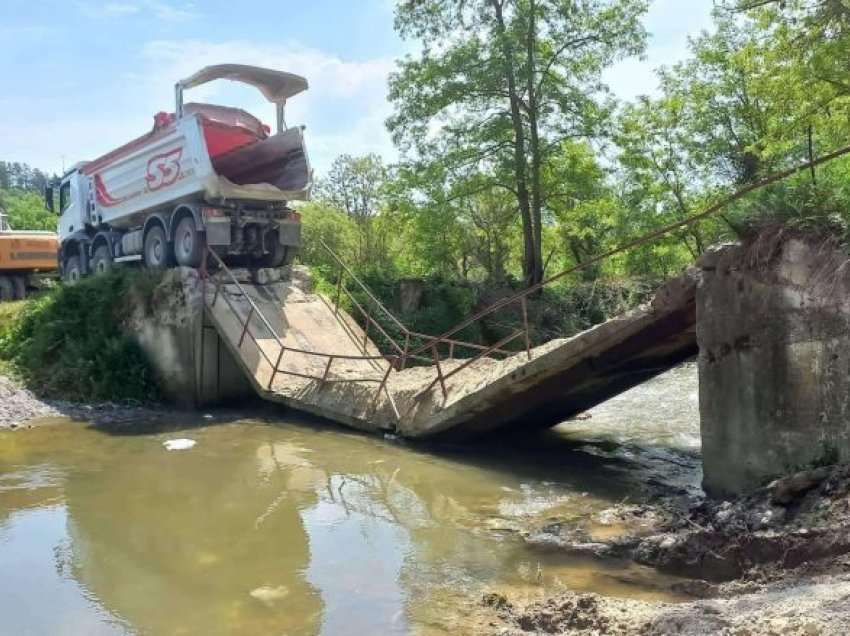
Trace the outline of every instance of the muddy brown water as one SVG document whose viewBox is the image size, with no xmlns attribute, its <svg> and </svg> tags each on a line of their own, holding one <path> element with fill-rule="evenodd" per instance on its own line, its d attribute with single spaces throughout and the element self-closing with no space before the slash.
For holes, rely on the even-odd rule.
<svg viewBox="0 0 850 636">
<path fill-rule="evenodd" d="M 441 634 L 469 632 L 463 620 L 486 591 L 510 588 L 547 592 L 562 586 L 621 597 L 672 600 L 671 580 L 634 564 L 586 560 L 528 547 L 519 531 L 550 519 L 586 520 L 623 500 L 639 502 L 647 497 L 647 483 L 685 491 L 699 486 L 695 368 L 688 364 L 595 410 L 590 419 L 572 422 L 532 438 L 499 439 L 477 448 L 418 448 L 396 440 L 374 438 L 284 413 L 278 421 L 242 420 L 182 430 L 177 414 L 168 431 L 120 436 L 81 423 L 60 420 L 24 431 L 0 432 L 0 634 Z M 175 437 L 196 440 L 192 449 L 168 452 L 162 443 Z"/>
</svg>

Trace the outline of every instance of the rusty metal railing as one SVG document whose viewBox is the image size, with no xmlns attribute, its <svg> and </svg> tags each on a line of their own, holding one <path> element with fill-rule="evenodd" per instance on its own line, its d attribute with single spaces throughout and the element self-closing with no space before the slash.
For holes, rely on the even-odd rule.
<svg viewBox="0 0 850 636">
<path fill-rule="evenodd" d="M 422 352 L 430 352 L 431 347 L 442 344 L 448 346 L 448 358 L 453 359 L 456 348 L 465 348 L 487 355 L 495 353 L 506 355 L 511 355 L 517 352 L 503 349 L 503 345 L 489 346 L 450 337 L 436 338 L 432 335 L 419 332 L 410 329 L 386 307 L 338 255 L 320 238 L 319 243 L 336 264 L 338 268 L 334 286 L 335 294 L 333 301 L 334 312 L 338 314 L 343 296 L 347 298 L 364 323 L 364 343 L 368 338 L 369 330 L 374 327 L 384 338 L 388 345 L 399 357 L 399 370 L 405 369 L 409 361 L 415 361 L 427 364 L 434 364 L 434 355 L 424 356 Z M 346 278 L 350 279 L 375 308 L 374 314 L 358 300 L 345 283 Z M 380 323 L 375 316 L 382 316 L 398 330 L 403 341 L 393 337 Z M 412 352 L 411 348 L 415 340 L 423 340 L 428 344 Z M 527 327 L 527 313 L 524 313 L 524 322 Z M 525 339 L 529 342 L 527 329 Z"/>
<path fill-rule="evenodd" d="M 447 380 L 482 358 L 497 354 L 509 356 L 519 352 L 504 348 L 523 336 L 526 358 L 532 359 L 532 353 L 526 295 L 518 296 L 517 301 L 521 306 L 522 327 L 489 346 L 453 338 L 461 329 L 454 330 L 449 334 L 437 337 L 409 329 L 386 307 L 338 255 L 323 241 L 319 239 L 321 246 L 330 256 L 338 267 L 333 304 L 335 314 L 339 313 L 341 301 L 344 295 L 359 314 L 364 324 L 364 348 L 368 338 L 370 327 L 374 327 L 396 353 L 396 371 L 404 370 L 410 361 L 432 365 L 435 370 L 435 378 L 417 397 L 423 395 L 439 384 L 444 399 L 448 398 Z M 458 347 L 476 352 L 473 356 L 464 359 L 463 363 L 453 368 L 443 370 L 444 362 L 455 358 L 455 351 Z M 345 283 L 346 278 L 351 280 L 374 307 L 374 313 L 362 305 Z M 398 330 L 403 342 L 394 337 L 381 325 L 376 316 L 382 316 Z M 440 352 L 440 345 L 448 346 L 448 355 L 444 358 Z M 425 341 L 420 346 L 412 347 L 416 340 Z"/>
<path fill-rule="evenodd" d="M 235 286 L 240 296 L 246 300 L 250 308 L 245 319 L 229 297 L 227 291 L 222 289 L 224 284 L 219 277 L 211 278 L 205 274 L 203 293 L 205 306 L 214 309 L 221 298 L 236 319 L 241 329 L 239 340 L 233 345 L 240 350 L 245 343 L 246 335 L 272 370 L 265 390 L 271 391 L 278 374 L 288 375 L 318 381 L 321 386 L 334 383 L 379 383 L 371 407 L 376 408 L 381 392 L 385 392 L 397 420 L 401 418 L 387 385 L 391 371 L 398 366 L 397 357 L 392 355 L 351 355 L 313 351 L 286 345 L 259 307 L 219 256 L 211 249 L 207 248 L 207 252 L 229 280 L 229 284 Z M 370 363 L 385 362 L 387 366 L 381 377 L 333 377 L 331 373 L 335 361 L 352 361 Z M 326 360 L 321 376 L 307 372 L 295 371 L 280 366 L 285 353 L 297 354 Z M 252 321 L 258 321 L 270 335 L 277 347 L 277 354 L 274 362 L 251 329 Z M 205 286 L 210 279 L 215 286 L 215 290 L 211 303 Z M 206 262 L 201 270 L 206 272 Z"/>
</svg>

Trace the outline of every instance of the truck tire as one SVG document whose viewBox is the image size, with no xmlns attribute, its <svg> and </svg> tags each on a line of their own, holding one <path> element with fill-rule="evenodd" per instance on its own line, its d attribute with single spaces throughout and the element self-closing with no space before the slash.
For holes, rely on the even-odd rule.
<svg viewBox="0 0 850 636">
<path fill-rule="evenodd" d="M 27 295 L 27 281 L 26 277 L 22 275 L 12 276 L 11 280 L 13 291 L 13 296 L 15 300 L 24 300 Z"/>
<path fill-rule="evenodd" d="M 0 275 L 0 302 L 10 301 L 14 299 L 14 292 L 11 279 L 10 277 Z"/>
<path fill-rule="evenodd" d="M 151 269 L 161 269 L 167 267 L 168 263 L 168 246 L 165 233 L 163 229 L 160 225 L 154 225 L 145 236 L 144 240 L 143 251 L 144 262 L 146 266 Z"/>
<path fill-rule="evenodd" d="M 64 268 L 63 279 L 67 285 L 74 285 L 79 282 L 82 277 L 82 269 L 79 256 L 71 256 L 66 260 Z"/>
<path fill-rule="evenodd" d="M 91 263 L 92 272 L 96 275 L 108 273 L 112 269 L 113 261 L 108 245 L 99 245 L 94 252 Z"/>
<path fill-rule="evenodd" d="M 297 252 L 297 247 L 281 245 L 276 231 L 271 231 L 266 236 L 266 253 L 260 260 L 261 267 L 277 268 L 292 263 Z"/>
<path fill-rule="evenodd" d="M 174 252 L 176 261 L 178 265 L 195 268 L 200 266 L 202 259 L 203 240 L 197 229 L 195 221 L 192 216 L 186 216 L 180 220 L 177 226 L 174 237 Z"/>
</svg>

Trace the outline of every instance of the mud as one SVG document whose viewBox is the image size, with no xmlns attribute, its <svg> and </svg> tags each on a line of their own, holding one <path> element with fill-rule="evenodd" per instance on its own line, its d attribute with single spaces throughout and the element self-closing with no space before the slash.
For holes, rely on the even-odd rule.
<svg viewBox="0 0 850 636">
<path fill-rule="evenodd" d="M 841 635 L 846 633 L 846 617 L 850 607 L 850 578 L 843 577 L 821 582 L 813 582 L 790 586 L 772 585 L 757 593 L 727 598 L 676 604 L 647 602 L 603 597 L 593 594 L 578 594 L 567 592 L 542 600 L 513 602 L 497 594 L 486 594 L 481 603 L 485 615 L 477 632 L 503 636 L 524 634 L 621 635 L 665 636 L 671 634 L 694 636 L 713 634 L 724 636 L 796 636 Z"/>
<path fill-rule="evenodd" d="M 850 465 L 810 469 L 775 481 L 748 496 L 729 501 L 692 500 L 688 505 L 679 500 L 661 499 L 656 506 L 618 506 L 578 525 L 553 520 L 525 534 L 526 541 L 542 550 L 558 550 L 605 559 L 630 559 L 684 579 L 673 585 L 672 591 L 697 599 L 678 604 L 627 601 L 567 592 L 540 599 L 511 599 L 495 591 L 481 600 L 491 633 L 650 634 L 844 634 L 850 600 Z"/>
</svg>

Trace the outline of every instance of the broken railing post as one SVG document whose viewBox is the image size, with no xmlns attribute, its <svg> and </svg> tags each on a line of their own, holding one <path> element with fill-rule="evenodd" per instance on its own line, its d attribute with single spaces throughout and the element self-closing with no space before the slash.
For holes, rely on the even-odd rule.
<svg viewBox="0 0 850 636">
<path fill-rule="evenodd" d="M 388 367 L 376 392 L 375 397 L 373 401 L 372 408 L 375 409 L 379 400 L 380 395 L 381 391 L 385 388 L 391 371 L 398 361 L 394 359 L 392 360 L 388 360 Z"/>
<path fill-rule="evenodd" d="M 521 301 L 522 312 L 524 329 L 525 339 L 525 343 L 527 355 L 529 360 L 532 358 L 530 340 L 528 319 L 527 310 L 527 301 L 526 296 L 522 296 Z"/>
<path fill-rule="evenodd" d="M 253 304 L 244 325 L 238 344 L 238 348 L 241 348 L 246 334 L 248 330 L 249 325 L 254 313 L 255 312 Z"/>
<path fill-rule="evenodd" d="M 406 366 L 407 358 L 409 352 L 410 340 L 410 334 L 409 332 L 405 334 L 405 340 L 403 356 L 399 365 L 400 366 L 400 370 L 404 370 Z"/>
<path fill-rule="evenodd" d="M 281 345 L 281 348 L 272 372 L 271 378 L 270 378 L 268 386 L 268 390 L 271 390 L 275 378 L 278 371 L 281 360 L 284 353 L 286 349 L 285 346 Z"/>
<path fill-rule="evenodd" d="M 320 382 L 323 387 L 326 382 L 334 358 L 333 356 L 329 356 L 327 364 L 326 364 L 324 372 Z"/>
<path fill-rule="evenodd" d="M 343 283 L 344 269 L 340 268 L 339 276 L 338 276 L 336 288 L 336 297 L 334 311 L 335 315 L 337 315 L 339 310 L 339 304 L 341 299 L 342 281 Z"/>
<path fill-rule="evenodd" d="M 446 386 L 441 369 L 439 354 L 437 349 L 437 345 L 436 343 L 432 345 L 432 352 L 434 361 L 442 391 L 444 399 L 447 399 L 447 391 Z"/>
</svg>

